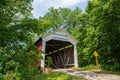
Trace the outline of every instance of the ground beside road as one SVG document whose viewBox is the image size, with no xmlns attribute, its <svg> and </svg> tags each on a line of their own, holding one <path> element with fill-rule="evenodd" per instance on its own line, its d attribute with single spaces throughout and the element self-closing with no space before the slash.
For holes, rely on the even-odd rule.
<svg viewBox="0 0 120 80">
<path fill-rule="evenodd" d="M 101 73 L 97 73 L 88 71 L 84 71 L 71 69 L 54 69 L 54 71 L 56 71 L 60 72 L 74 76 L 87 79 L 88 80 L 120 80 L 120 75 L 107 74 Z"/>
</svg>

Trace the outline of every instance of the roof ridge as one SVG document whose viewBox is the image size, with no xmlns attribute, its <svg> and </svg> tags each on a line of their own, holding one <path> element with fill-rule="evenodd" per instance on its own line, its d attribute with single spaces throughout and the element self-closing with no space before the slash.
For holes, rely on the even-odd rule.
<svg viewBox="0 0 120 80">
<path fill-rule="evenodd" d="M 43 38 L 50 35 L 50 34 L 54 34 L 54 33 L 62 30 L 64 32 L 70 37 L 77 42 L 78 42 L 71 34 L 64 29 L 62 28 L 58 28 L 60 29 L 56 29 L 56 30 L 46 34 L 47 35 L 43 35 L 42 38 Z"/>
</svg>

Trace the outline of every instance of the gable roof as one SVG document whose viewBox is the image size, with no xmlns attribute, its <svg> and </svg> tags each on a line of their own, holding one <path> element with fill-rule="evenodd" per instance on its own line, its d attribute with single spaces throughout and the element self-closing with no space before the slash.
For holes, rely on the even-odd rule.
<svg viewBox="0 0 120 80">
<path fill-rule="evenodd" d="M 78 42 L 72 35 L 62 28 L 61 28 L 59 29 L 58 29 L 54 31 L 42 36 L 42 38 L 44 38 L 48 36 L 57 32 L 62 31 L 65 33 L 72 39 L 77 43 Z"/>
</svg>

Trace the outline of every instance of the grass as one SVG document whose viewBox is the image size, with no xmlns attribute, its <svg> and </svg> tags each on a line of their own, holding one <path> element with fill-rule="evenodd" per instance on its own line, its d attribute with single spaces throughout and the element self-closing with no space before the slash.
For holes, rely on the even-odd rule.
<svg viewBox="0 0 120 80">
<path fill-rule="evenodd" d="M 90 65 L 80 68 L 76 69 L 79 70 L 83 70 L 93 72 L 98 73 L 111 74 L 120 75 L 120 72 L 116 72 L 110 71 L 103 69 L 102 69 L 100 65 L 96 67 L 96 65 Z"/>
<path fill-rule="evenodd" d="M 108 70 L 100 69 L 91 69 L 93 70 L 88 70 L 96 73 L 100 73 L 109 74 L 120 75 L 120 72 L 106 71 Z"/>
<path fill-rule="evenodd" d="M 35 80 L 84 80 L 86 79 L 79 78 L 72 76 L 70 76 L 70 75 L 58 72 L 50 72 L 50 73 L 42 75 L 38 75 Z"/>
</svg>

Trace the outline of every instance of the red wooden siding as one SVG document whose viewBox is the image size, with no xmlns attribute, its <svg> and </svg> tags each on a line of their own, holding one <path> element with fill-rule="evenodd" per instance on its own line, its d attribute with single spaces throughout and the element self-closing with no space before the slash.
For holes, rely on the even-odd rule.
<svg viewBox="0 0 120 80">
<path fill-rule="evenodd" d="M 38 49 L 42 51 L 42 40 L 40 40 L 37 45 Z M 36 62 L 36 66 L 40 67 L 41 65 L 40 61 L 41 61 L 41 59 L 38 61 Z"/>
<path fill-rule="evenodd" d="M 38 49 L 41 50 L 42 50 L 42 42 L 41 40 L 38 44 Z"/>
</svg>

